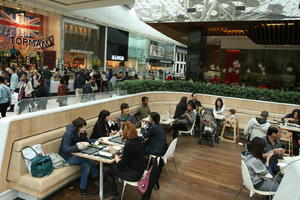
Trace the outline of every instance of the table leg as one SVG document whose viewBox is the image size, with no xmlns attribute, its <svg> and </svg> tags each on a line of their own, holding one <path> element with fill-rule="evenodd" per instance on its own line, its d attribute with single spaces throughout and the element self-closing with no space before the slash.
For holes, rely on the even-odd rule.
<svg viewBox="0 0 300 200">
<path fill-rule="evenodd" d="M 103 200 L 103 164 L 104 163 L 100 162 L 99 171 L 99 188 L 100 186 L 99 191 L 99 196 L 100 200 Z"/>
</svg>

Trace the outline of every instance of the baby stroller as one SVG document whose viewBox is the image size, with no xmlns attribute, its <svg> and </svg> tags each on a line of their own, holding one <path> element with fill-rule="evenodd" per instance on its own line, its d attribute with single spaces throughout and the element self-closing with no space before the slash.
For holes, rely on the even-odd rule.
<svg viewBox="0 0 300 200">
<path fill-rule="evenodd" d="M 217 124 L 212 112 L 211 109 L 205 108 L 199 111 L 199 112 L 201 123 L 201 128 L 199 142 L 197 143 L 202 144 L 203 144 L 205 139 L 206 140 L 209 141 L 210 146 L 214 147 L 215 145 L 215 143 L 219 143 L 219 140 L 218 135 L 216 130 L 217 128 Z"/>
</svg>

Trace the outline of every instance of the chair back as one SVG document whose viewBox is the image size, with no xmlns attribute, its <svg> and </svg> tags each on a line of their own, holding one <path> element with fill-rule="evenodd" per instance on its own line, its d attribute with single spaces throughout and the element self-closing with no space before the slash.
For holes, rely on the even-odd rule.
<svg viewBox="0 0 300 200">
<path fill-rule="evenodd" d="M 250 175 L 249 171 L 244 161 L 242 159 L 241 162 L 241 167 L 243 182 L 244 186 L 249 190 L 250 190 L 250 193 L 254 192 L 254 188 Z"/>
<path fill-rule="evenodd" d="M 176 147 L 178 139 L 179 138 L 175 138 L 171 143 L 168 148 L 167 151 L 163 157 L 162 157 L 165 162 L 166 163 L 169 158 L 173 157 Z"/>
</svg>

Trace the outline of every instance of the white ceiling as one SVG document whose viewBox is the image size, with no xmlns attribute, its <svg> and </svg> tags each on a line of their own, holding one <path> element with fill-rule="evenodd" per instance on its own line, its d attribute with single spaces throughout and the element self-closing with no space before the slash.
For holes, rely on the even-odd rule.
<svg viewBox="0 0 300 200">
<path fill-rule="evenodd" d="M 15 2 L 25 5 L 30 6 L 41 7 L 53 9 L 56 9 L 60 11 L 70 11 L 87 9 L 94 8 L 106 7 L 118 5 L 134 4 L 135 0 L 16 0 Z M 14 0 L 9 0 L 12 1 Z"/>
</svg>

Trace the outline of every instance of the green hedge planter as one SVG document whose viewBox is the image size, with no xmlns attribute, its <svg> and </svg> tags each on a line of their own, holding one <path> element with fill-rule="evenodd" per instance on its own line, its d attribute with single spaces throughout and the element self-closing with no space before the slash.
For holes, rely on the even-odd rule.
<svg viewBox="0 0 300 200">
<path fill-rule="evenodd" d="M 193 83 L 186 81 L 170 81 L 148 80 L 128 80 L 130 81 L 119 82 L 113 89 L 127 90 L 127 93 L 130 94 L 151 91 L 165 91 L 188 92 L 192 92 L 222 96 L 235 97 L 239 98 L 259 100 L 275 102 L 296 104 L 300 104 L 300 92 L 288 92 L 277 90 L 269 90 L 261 89 L 250 87 L 246 87 L 231 85 L 209 85 L 201 82 L 197 82 Z"/>
</svg>

